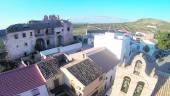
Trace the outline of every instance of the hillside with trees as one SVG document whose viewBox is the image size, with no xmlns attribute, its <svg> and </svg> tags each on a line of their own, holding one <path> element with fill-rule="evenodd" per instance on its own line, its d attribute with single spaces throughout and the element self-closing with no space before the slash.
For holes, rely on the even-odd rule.
<svg viewBox="0 0 170 96">
<path fill-rule="evenodd" d="M 84 34 L 88 28 L 88 30 L 99 30 L 101 29 L 106 30 L 110 29 L 111 30 L 126 30 L 132 32 L 138 32 L 136 31 L 145 32 L 169 32 L 170 30 L 170 23 L 162 20 L 159 20 L 150 18 L 146 18 L 144 19 L 140 19 L 134 22 L 117 23 L 109 23 L 93 24 L 74 24 L 74 34 L 77 35 Z"/>
</svg>

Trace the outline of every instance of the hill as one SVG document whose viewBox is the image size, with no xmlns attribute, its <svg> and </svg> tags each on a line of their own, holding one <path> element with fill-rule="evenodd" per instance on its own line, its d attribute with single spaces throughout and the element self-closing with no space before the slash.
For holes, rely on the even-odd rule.
<svg viewBox="0 0 170 96">
<path fill-rule="evenodd" d="M 150 18 L 146 18 L 144 19 L 140 19 L 136 21 L 132 22 L 118 23 L 108 23 L 88 24 L 88 30 L 102 30 L 100 29 L 106 30 L 110 29 L 111 30 L 126 30 L 131 32 L 135 32 L 139 31 L 144 32 L 159 32 L 159 31 L 163 32 L 170 31 L 170 23 L 162 20 L 154 19 Z M 87 24 L 74 24 L 74 33 L 75 35 L 84 34 L 86 32 L 87 28 Z"/>
</svg>

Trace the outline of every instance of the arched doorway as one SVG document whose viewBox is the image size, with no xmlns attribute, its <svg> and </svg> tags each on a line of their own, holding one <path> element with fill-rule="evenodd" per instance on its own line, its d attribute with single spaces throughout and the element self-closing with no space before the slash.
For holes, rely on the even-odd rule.
<svg viewBox="0 0 170 96">
<path fill-rule="evenodd" d="M 36 50 L 41 51 L 45 50 L 45 43 L 43 39 L 41 38 L 40 38 L 36 40 L 35 49 Z"/>
<path fill-rule="evenodd" d="M 58 44 L 58 46 L 62 46 L 63 44 L 63 36 L 59 35 L 57 38 Z"/>
</svg>

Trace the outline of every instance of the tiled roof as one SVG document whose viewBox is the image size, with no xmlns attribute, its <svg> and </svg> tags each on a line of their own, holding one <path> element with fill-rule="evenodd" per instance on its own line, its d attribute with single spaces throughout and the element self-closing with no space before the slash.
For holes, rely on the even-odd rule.
<svg viewBox="0 0 170 96">
<path fill-rule="evenodd" d="M 87 56 L 102 68 L 103 72 L 107 72 L 117 65 L 119 63 L 119 59 L 116 57 L 117 56 L 108 50 L 109 49 L 103 48 L 98 48 L 98 49 L 91 51 L 87 52 Z"/>
<path fill-rule="evenodd" d="M 95 80 L 103 74 L 101 67 L 97 64 L 91 60 L 90 59 L 86 59 L 80 62 L 79 63 L 67 68 L 69 72 L 71 72 L 80 82 L 86 86 Z"/>
<path fill-rule="evenodd" d="M 57 20 L 58 21 L 50 21 L 46 22 L 40 21 L 42 22 L 37 22 L 25 24 L 18 24 L 12 25 L 7 28 L 7 31 L 8 33 L 22 31 L 31 30 L 40 29 L 49 28 L 62 27 L 62 25 L 61 21 Z"/>
<path fill-rule="evenodd" d="M 0 74 L 0 96 L 14 96 L 18 94 L 32 89 L 40 86 L 45 84 L 45 82 L 46 82 L 41 73 L 39 70 L 38 66 L 36 65 L 31 65 L 29 66 L 24 68 L 20 68 L 10 71 Z"/>
<path fill-rule="evenodd" d="M 170 55 L 169 55 L 167 56 L 166 56 L 157 61 L 158 67 L 159 65 L 158 70 L 164 72 L 165 72 L 169 74 L 170 74 Z"/>
<path fill-rule="evenodd" d="M 57 59 L 53 58 L 50 58 L 46 59 L 37 63 L 37 64 L 41 71 L 43 75 L 46 80 L 56 75 L 59 71 L 59 67 Z"/>
<path fill-rule="evenodd" d="M 161 72 L 157 72 L 158 77 L 158 81 L 152 94 L 152 96 L 170 96 L 170 79 L 169 75 Z"/>
</svg>

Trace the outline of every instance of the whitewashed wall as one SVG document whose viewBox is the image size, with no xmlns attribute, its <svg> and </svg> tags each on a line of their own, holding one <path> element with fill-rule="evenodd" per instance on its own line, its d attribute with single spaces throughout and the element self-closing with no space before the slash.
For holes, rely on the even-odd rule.
<svg viewBox="0 0 170 96">
<path fill-rule="evenodd" d="M 45 85 L 44 85 L 37 87 L 40 93 L 40 95 L 38 96 L 49 96 L 47 89 Z M 30 89 L 29 91 L 28 89 L 28 91 L 18 94 L 20 96 L 33 96 Z"/>
<path fill-rule="evenodd" d="M 62 47 L 58 47 L 54 48 L 48 50 L 42 51 L 39 53 L 43 56 L 46 56 L 58 53 L 72 52 L 75 52 L 81 49 L 82 47 L 82 43 L 76 43 L 74 44 Z"/>
<path fill-rule="evenodd" d="M 95 35 L 94 38 L 94 47 L 105 47 L 115 54 L 119 60 L 121 58 L 121 54 L 122 44 L 122 40 L 114 39 L 114 33 L 104 33 L 106 34 Z"/>
<path fill-rule="evenodd" d="M 10 59 L 15 59 L 24 55 L 25 52 L 27 52 L 27 54 L 33 51 L 34 50 L 35 42 L 35 37 L 34 32 L 33 30 L 29 30 L 27 31 L 17 32 L 11 33 L 7 35 L 6 47 L 8 51 L 8 55 Z M 18 39 L 15 39 L 14 36 L 16 34 L 18 34 Z M 23 37 L 23 33 L 26 33 L 26 37 Z M 30 32 L 32 32 L 32 36 L 30 36 Z M 23 44 L 27 43 L 28 45 L 26 46 Z"/>
</svg>

